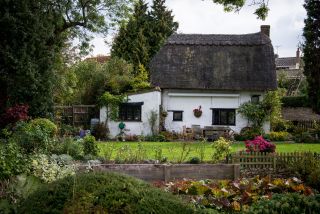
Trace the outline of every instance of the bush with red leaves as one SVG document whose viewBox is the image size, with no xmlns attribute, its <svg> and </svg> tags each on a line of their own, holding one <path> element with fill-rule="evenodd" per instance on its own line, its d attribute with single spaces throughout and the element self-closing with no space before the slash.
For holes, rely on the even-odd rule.
<svg viewBox="0 0 320 214">
<path fill-rule="evenodd" d="M 4 114 L 1 115 L 0 124 L 1 127 L 4 127 L 9 124 L 13 124 L 19 121 L 27 120 L 28 118 L 28 112 L 29 106 L 25 104 L 17 104 L 16 106 L 10 107 L 6 109 Z"/>
<path fill-rule="evenodd" d="M 253 139 L 254 140 L 249 140 L 245 141 L 245 145 L 247 149 L 246 151 L 249 152 L 268 152 L 272 153 L 275 152 L 276 146 L 276 145 L 272 143 L 267 141 L 261 136 L 258 136 Z"/>
</svg>

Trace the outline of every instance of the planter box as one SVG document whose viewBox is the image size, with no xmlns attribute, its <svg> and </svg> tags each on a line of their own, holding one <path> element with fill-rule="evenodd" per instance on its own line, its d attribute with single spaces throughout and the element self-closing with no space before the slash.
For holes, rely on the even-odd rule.
<svg viewBox="0 0 320 214">
<path fill-rule="evenodd" d="M 99 165 L 95 165 L 90 167 L 95 171 L 110 172 L 115 172 L 124 174 L 138 178 L 147 181 L 163 181 L 167 182 L 172 180 L 185 178 L 201 180 L 202 179 L 237 179 L 240 174 L 240 164 L 174 164 L 170 165 L 164 164 L 101 164 Z M 84 169 L 89 165 L 82 165 L 79 170 Z"/>
</svg>

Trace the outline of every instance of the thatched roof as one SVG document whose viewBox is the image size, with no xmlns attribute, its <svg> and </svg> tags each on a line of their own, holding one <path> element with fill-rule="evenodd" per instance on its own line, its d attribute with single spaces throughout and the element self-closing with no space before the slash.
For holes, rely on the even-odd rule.
<svg viewBox="0 0 320 214">
<path fill-rule="evenodd" d="M 276 77 L 273 47 L 268 36 L 259 32 L 259 33 L 240 35 L 212 35 L 190 34 L 175 34 L 168 38 L 164 45 L 152 60 L 150 65 L 151 75 L 151 81 L 153 85 L 162 88 L 191 89 L 206 89 L 229 90 L 267 90 L 276 88 Z"/>
</svg>

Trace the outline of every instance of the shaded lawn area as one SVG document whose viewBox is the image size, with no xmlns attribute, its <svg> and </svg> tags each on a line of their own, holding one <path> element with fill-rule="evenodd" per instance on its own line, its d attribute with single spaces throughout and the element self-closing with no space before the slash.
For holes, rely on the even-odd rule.
<svg viewBox="0 0 320 214">
<path fill-rule="evenodd" d="M 162 150 L 162 156 L 166 157 L 170 161 L 176 162 L 181 155 L 183 142 L 140 142 L 140 143 L 146 151 L 148 159 L 155 159 L 155 150 L 161 148 Z M 294 152 L 309 151 L 316 152 L 320 153 L 320 144 L 306 144 L 294 143 L 280 142 L 276 142 L 276 152 Z M 102 142 L 98 143 L 100 150 L 100 156 L 103 157 L 106 150 L 110 150 L 111 147 L 113 147 L 112 158 L 113 160 L 115 158 L 118 150 L 126 145 L 128 145 L 134 152 L 137 148 L 139 143 L 137 142 Z M 191 149 L 186 159 L 187 160 L 193 157 L 199 157 L 200 153 L 199 142 L 192 142 L 188 144 Z M 207 143 L 205 147 L 205 160 L 207 161 L 211 160 L 211 156 L 213 151 L 212 143 Z M 232 145 L 232 152 L 240 151 L 245 149 L 244 142 L 237 142 Z"/>
</svg>

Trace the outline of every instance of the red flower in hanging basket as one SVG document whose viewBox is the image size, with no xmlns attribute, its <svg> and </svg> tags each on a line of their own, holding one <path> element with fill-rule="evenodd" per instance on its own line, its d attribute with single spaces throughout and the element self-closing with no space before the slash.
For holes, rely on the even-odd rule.
<svg viewBox="0 0 320 214">
<path fill-rule="evenodd" d="M 193 110 L 194 114 L 194 116 L 199 118 L 200 116 L 201 118 L 202 113 L 201 106 L 199 106 L 199 107 Z"/>
</svg>

